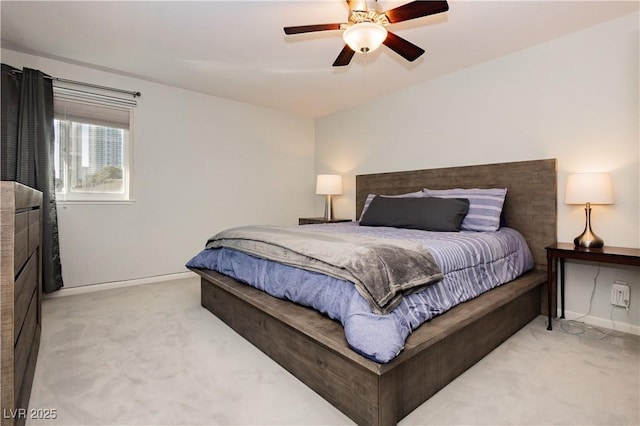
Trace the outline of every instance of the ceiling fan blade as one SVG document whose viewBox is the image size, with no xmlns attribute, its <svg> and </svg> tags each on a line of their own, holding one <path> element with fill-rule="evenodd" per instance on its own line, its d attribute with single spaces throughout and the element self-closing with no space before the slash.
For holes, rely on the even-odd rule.
<svg viewBox="0 0 640 426">
<path fill-rule="evenodd" d="M 383 43 L 383 44 L 391 49 L 407 60 L 412 62 L 422 55 L 425 51 L 421 48 L 389 31 L 387 37 Z"/>
<path fill-rule="evenodd" d="M 387 11 L 385 13 L 390 23 L 395 23 L 444 12 L 450 9 L 449 8 L 447 1 L 414 1 Z"/>
<path fill-rule="evenodd" d="M 305 33 L 321 31 L 334 30 L 339 30 L 341 24 L 337 23 L 331 24 L 324 24 L 310 25 L 300 26 L 284 27 L 284 32 L 288 35 Z"/>
<path fill-rule="evenodd" d="M 355 54 L 355 51 L 351 49 L 346 43 L 344 47 L 336 59 L 333 64 L 333 66 L 344 66 L 348 65 Z"/>
</svg>

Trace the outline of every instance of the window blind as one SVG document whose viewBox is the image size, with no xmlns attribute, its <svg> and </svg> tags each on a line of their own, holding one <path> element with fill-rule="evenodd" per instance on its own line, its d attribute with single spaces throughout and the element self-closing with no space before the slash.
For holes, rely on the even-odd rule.
<svg viewBox="0 0 640 426">
<path fill-rule="evenodd" d="M 115 128 L 129 129 L 130 125 L 130 114 L 131 108 L 137 105 L 136 101 L 82 91 L 58 87 L 54 87 L 54 117 L 59 120 L 67 120 L 82 123 Z"/>
</svg>

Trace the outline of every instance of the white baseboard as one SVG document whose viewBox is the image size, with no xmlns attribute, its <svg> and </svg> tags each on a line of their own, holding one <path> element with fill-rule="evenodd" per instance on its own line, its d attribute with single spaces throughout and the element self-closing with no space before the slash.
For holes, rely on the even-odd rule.
<svg viewBox="0 0 640 426">
<path fill-rule="evenodd" d="M 146 284 L 151 284 L 187 278 L 198 277 L 198 275 L 192 272 L 188 271 L 186 272 L 176 273 L 138 279 L 102 283 L 76 287 L 68 288 L 63 288 L 57 291 L 44 295 L 44 299 L 70 296 L 119 288 L 128 287 Z"/>
<path fill-rule="evenodd" d="M 612 323 L 610 319 L 591 316 L 591 315 L 581 318 L 584 314 L 568 311 L 565 310 L 565 318 L 568 320 L 573 320 L 579 318 L 581 322 L 594 326 L 607 329 L 612 329 Z M 614 318 L 615 330 L 622 332 L 636 335 L 640 335 L 640 326 L 628 323 L 620 322 Z M 560 317 L 560 311 L 557 312 L 558 318 Z"/>
</svg>

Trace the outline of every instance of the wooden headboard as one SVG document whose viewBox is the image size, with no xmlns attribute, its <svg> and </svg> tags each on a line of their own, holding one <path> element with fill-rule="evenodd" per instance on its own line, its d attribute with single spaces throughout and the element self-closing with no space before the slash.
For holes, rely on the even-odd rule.
<svg viewBox="0 0 640 426">
<path fill-rule="evenodd" d="M 545 247 L 557 241 L 557 183 L 555 159 L 539 160 L 408 171 L 360 175 L 356 175 L 356 217 L 359 217 L 368 194 L 394 195 L 417 191 L 423 188 L 437 189 L 458 188 L 508 188 L 503 210 L 503 214 L 508 226 L 521 232 L 531 248 L 537 269 L 545 269 L 547 265 Z"/>
</svg>

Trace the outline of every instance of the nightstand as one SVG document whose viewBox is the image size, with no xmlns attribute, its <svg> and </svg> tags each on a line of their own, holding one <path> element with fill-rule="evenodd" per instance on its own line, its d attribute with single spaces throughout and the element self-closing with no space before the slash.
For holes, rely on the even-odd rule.
<svg viewBox="0 0 640 426">
<path fill-rule="evenodd" d="M 323 217 L 313 217 L 311 218 L 299 218 L 299 225 L 317 224 L 332 223 L 347 222 L 351 222 L 351 220 L 349 219 L 336 219 L 336 218 L 329 220 L 325 220 L 325 218 Z"/>
<path fill-rule="evenodd" d="M 554 275 L 554 267 L 556 267 L 556 260 L 559 260 L 560 290 L 561 318 L 565 318 L 564 307 L 564 267 L 565 259 L 574 259 L 586 261 L 623 265 L 640 266 L 640 249 L 606 246 L 602 248 L 589 248 L 575 247 L 574 244 L 566 243 L 557 243 L 546 247 L 547 259 L 548 280 L 547 284 L 548 292 L 548 325 L 547 330 L 552 330 L 552 304 L 553 288 L 557 288 L 557 273 Z"/>
</svg>

